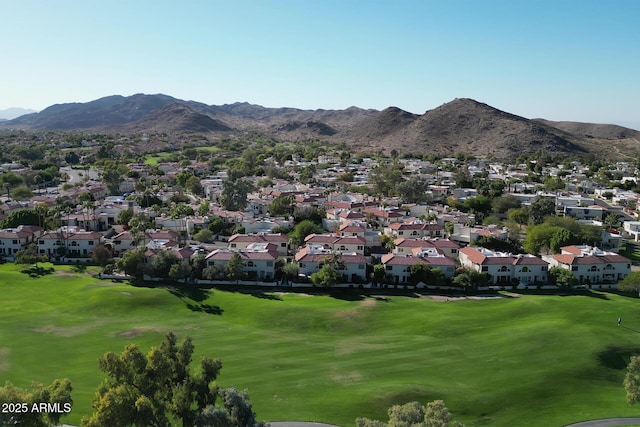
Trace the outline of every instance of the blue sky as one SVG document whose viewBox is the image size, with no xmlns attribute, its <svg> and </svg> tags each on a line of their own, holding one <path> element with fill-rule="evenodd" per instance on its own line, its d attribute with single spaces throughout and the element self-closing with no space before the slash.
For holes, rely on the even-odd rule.
<svg viewBox="0 0 640 427">
<path fill-rule="evenodd" d="M 378 0 L 264 0 L 192 1 L 136 0 L 82 1 L 0 0 L 1 24 L 0 108 L 21 107 L 40 109 L 59 102 L 84 102 L 113 94 L 160 93 L 215 105 L 242 101 L 273 107 L 341 109 L 353 106 L 382 109 L 392 105 L 419 114 L 459 97 L 469 97 L 523 117 L 624 124 L 640 130 L 640 0 L 509 0 L 438 0 L 400 1 Z"/>
</svg>

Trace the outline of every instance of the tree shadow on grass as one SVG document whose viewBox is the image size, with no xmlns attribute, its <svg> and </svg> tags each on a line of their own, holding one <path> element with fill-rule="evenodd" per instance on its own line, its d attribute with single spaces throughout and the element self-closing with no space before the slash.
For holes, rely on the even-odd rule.
<svg viewBox="0 0 640 427">
<path fill-rule="evenodd" d="M 212 290 L 188 286 L 190 287 L 171 287 L 167 288 L 168 292 L 175 296 L 185 303 L 185 306 L 192 311 L 215 315 L 222 315 L 224 310 L 220 307 L 216 305 L 213 305 L 203 302 L 211 296 Z"/>
<path fill-rule="evenodd" d="M 28 275 L 32 278 L 36 278 L 52 274 L 54 273 L 55 269 L 54 267 L 50 267 L 46 268 L 38 265 L 29 265 L 31 266 L 26 266 L 21 269 L 21 272 Z"/>
<path fill-rule="evenodd" d="M 612 345 L 607 347 L 602 351 L 597 353 L 597 358 L 600 365 L 612 369 L 621 370 L 626 368 L 632 356 L 640 354 L 640 345 L 632 345 L 624 346 Z"/>
<path fill-rule="evenodd" d="M 225 289 L 227 291 L 248 295 L 256 298 L 268 300 L 278 301 L 282 301 L 281 295 L 279 295 L 254 288 L 243 288 L 241 286 Z"/>
</svg>

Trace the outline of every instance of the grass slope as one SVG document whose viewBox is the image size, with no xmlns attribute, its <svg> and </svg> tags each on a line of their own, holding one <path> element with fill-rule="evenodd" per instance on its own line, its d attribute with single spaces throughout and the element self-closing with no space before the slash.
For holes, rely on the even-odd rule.
<svg viewBox="0 0 640 427">
<path fill-rule="evenodd" d="M 92 396 L 103 377 L 95 362 L 106 350 L 119 352 L 132 341 L 145 350 L 160 342 L 165 331 L 173 330 L 180 336 L 191 335 L 196 347 L 196 360 L 205 355 L 221 358 L 224 364 L 219 383 L 248 389 L 260 420 L 310 420 L 353 427 L 356 416 L 386 419 L 386 409 L 392 404 L 443 398 L 458 420 L 470 426 L 516 426 L 560 426 L 585 419 L 638 415 L 638 410 L 625 404 L 622 381 L 629 354 L 640 353 L 640 301 L 609 294 L 593 296 L 524 296 L 517 298 L 439 302 L 426 298 L 393 297 L 349 300 L 323 296 L 236 293 L 216 290 L 184 293 L 103 282 L 56 265 L 56 273 L 35 279 L 22 274 L 15 265 L 0 265 L 0 381 L 8 380 L 25 388 L 33 381 L 48 383 L 56 377 L 69 377 L 73 385 L 74 409 L 64 422 L 78 425 L 81 416 L 90 413 Z M 616 327 L 617 316 L 623 316 L 623 327 Z"/>
</svg>

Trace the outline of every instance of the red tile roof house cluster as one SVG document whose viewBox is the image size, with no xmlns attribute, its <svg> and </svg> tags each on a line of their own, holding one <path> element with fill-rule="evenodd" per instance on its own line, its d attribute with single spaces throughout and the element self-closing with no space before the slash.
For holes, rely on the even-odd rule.
<svg viewBox="0 0 640 427">
<path fill-rule="evenodd" d="M 314 273 L 319 271 L 326 262 L 328 257 L 338 253 L 343 264 L 343 268 L 339 272 L 342 276 L 344 281 L 348 283 L 362 283 L 367 281 L 367 270 L 368 258 L 361 254 L 354 252 L 340 252 L 327 248 L 323 245 L 311 244 L 307 244 L 300 249 L 293 258 L 298 265 L 299 273 L 306 276 L 310 276 Z"/>
<path fill-rule="evenodd" d="M 205 257 L 206 261 L 207 267 L 216 267 L 220 273 L 220 279 L 224 279 L 224 272 L 227 265 L 231 259 L 235 254 L 239 254 L 243 262 L 244 267 L 244 271 L 247 275 L 249 280 L 273 280 L 276 272 L 276 262 L 279 257 L 276 245 L 269 243 L 252 243 L 245 248 L 237 250 L 223 249 L 218 249 L 211 252 Z"/>
<path fill-rule="evenodd" d="M 580 284 L 595 284 L 606 283 L 614 286 L 620 280 L 624 279 L 631 271 L 631 261 L 623 256 L 613 252 L 604 251 L 598 248 L 585 245 L 574 245 L 561 248 L 561 254 L 544 256 L 542 257 L 551 265 L 566 269 L 572 272 Z"/>
<path fill-rule="evenodd" d="M 424 264 L 432 269 L 439 268 L 444 274 L 445 278 L 452 278 L 455 272 L 456 264 L 454 260 L 446 256 L 433 247 L 414 247 L 410 254 L 404 254 L 392 253 L 386 254 L 381 257 L 381 263 L 384 265 L 387 276 L 397 284 L 405 284 L 409 282 L 411 274 L 410 271 L 411 266 L 418 264 Z"/>
<path fill-rule="evenodd" d="M 548 274 L 549 264 L 540 258 L 529 254 L 514 254 L 495 251 L 480 247 L 466 247 L 459 250 L 459 259 L 462 266 L 479 272 L 483 272 L 489 274 L 491 284 L 511 284 L 515 282 L 522 284 L 545 283 L 548 281 Z"/>
<path fill-rule="evenodd" d="M 30 225 L 21 225 L 15 228 L 0 229 L 0 256 L 6 260 L 11 261 L 15 261 L 15 254 L 20 250 L 26 248 L 28 244 L 36 241 L 43 231 L 42 227 Z"/>
</svg>

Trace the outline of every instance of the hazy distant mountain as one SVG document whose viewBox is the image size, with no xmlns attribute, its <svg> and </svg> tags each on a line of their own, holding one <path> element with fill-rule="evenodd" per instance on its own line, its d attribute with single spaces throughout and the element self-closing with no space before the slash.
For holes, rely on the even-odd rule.
<svg viewBox="0 0 640 427">
<path fill-rule="evenodd" d="M 15 108 L 4 109 L 6 110 L 0 110 L 0 120 L 4 119 L 5 120 L 11 120 L 26 114 L 35 113 L 36 111 L 35 110 L 13 107 Z"/>
<path fill-rule="evenodd" d="M 598 124 L 577 122 L 561 121 L 551 121 L 543 119 L 534 119 L 534 120 L 559 129 L 572 134 L 583 136 L 589 138 L 617 139 L 632 138 L 640 138 L 640 131 L 613 124 Z"/>
<path fill-rule="evenodd" d="M 128 97 L 110 96 L 86 103 L 56 104 L 38 113 L 28 114 L 1 124 L 5 127 L 70 130 L 75 129 L 93 129 L 138 132 L 168 131 L 202 133 L 235 132 L 258 132 L 283 140 L 319 139 L 331 142 L 343 142 L 353 147 L 353 151 L 396 151 L 418 154 L 432 153 L 447 155 L 462 152 L 498 159 L 512 158 L 524 153 L 547 152 L 580 154 L 589 153 L 619 158 L 631 158 L 640 153 L 640 132 L 619 126 L 569 122 L 553 122 L 542 119 L 531 120 L 499 110 L 486 104 L 470 99 L 456 99 L 418 116 L 393 106 L 381 111 L 351 107 L 344 110 L 305 110 L 293 108 L 271 108 L 245 103 L 214 105 L 181 100 L 163 94 L 153 95 L 136 94 Z"/>
</svg>

